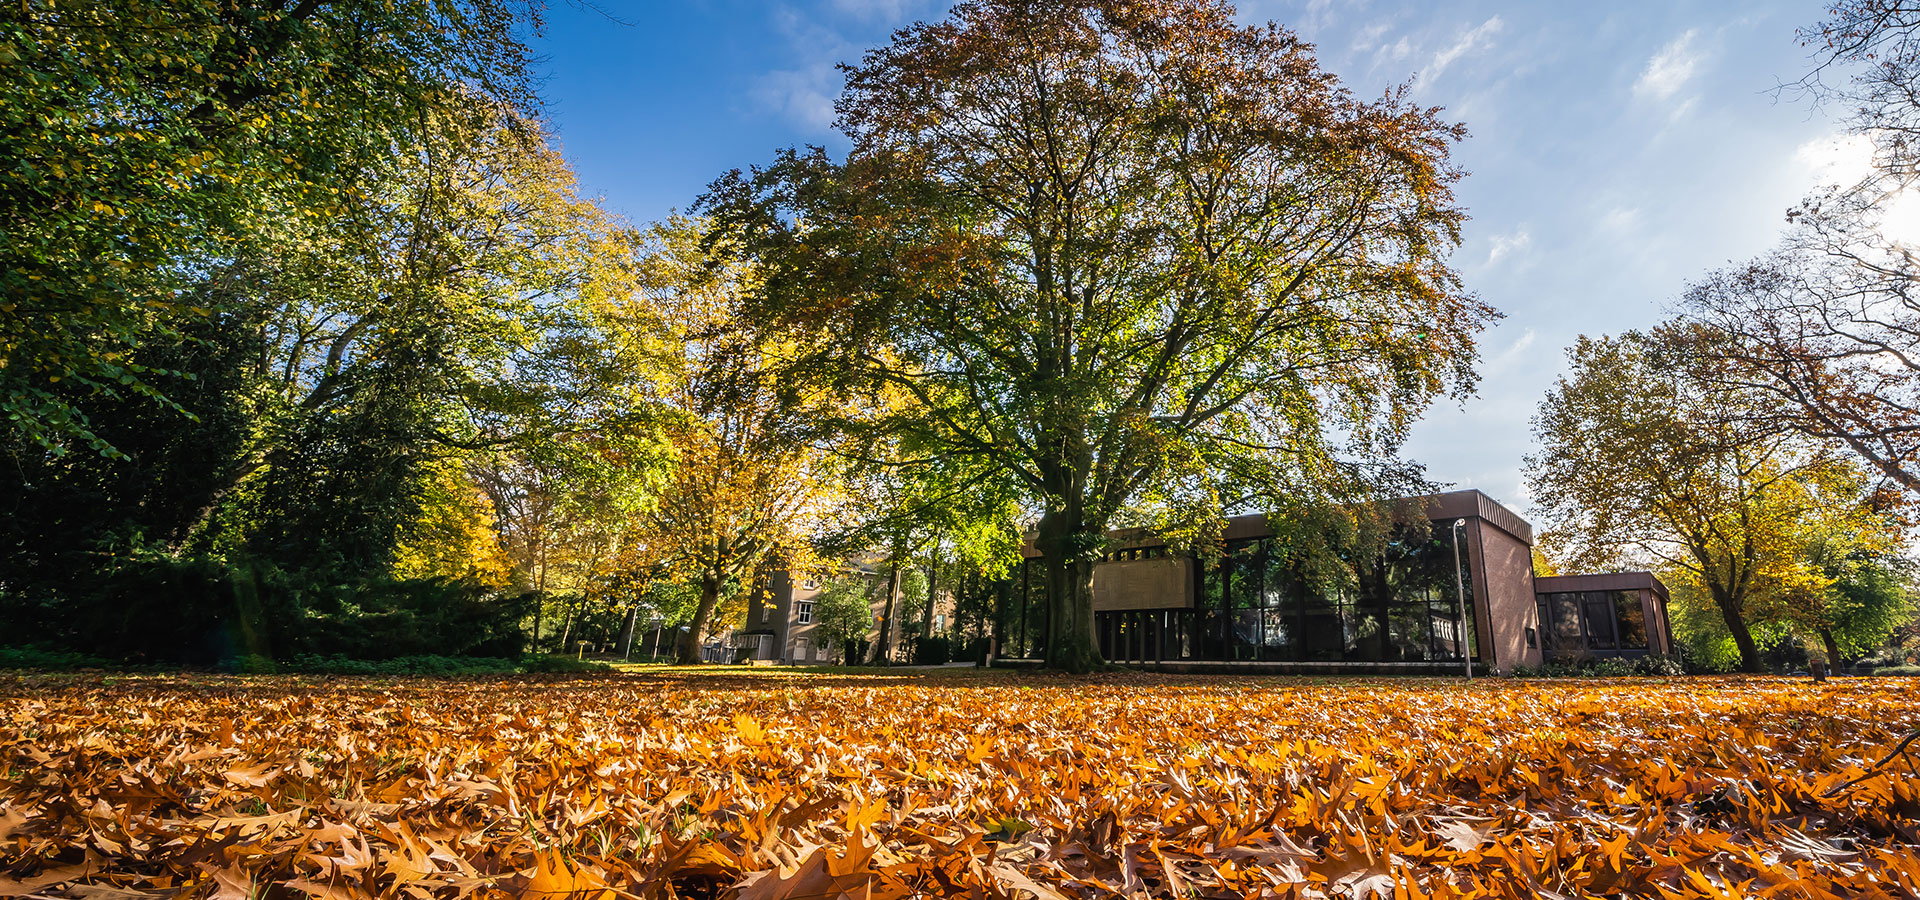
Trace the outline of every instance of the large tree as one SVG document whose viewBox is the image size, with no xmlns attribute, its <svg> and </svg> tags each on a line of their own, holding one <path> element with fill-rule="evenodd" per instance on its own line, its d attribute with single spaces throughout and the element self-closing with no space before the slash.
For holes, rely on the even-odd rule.
<svg viewBox="0 0 1920 900">
<path fill-rule="evenodd" d="M 128 459 L 57 451 L 16 430 L 0 446 L 0 506 L 9 512 L 0 534 L 0 594 L 61 604 L 93 595 L 107 563 L 130 558 L 104 546 L 147 548 L 158 573 L 179 559 L 236 572 L 275 570 L 311 574 L 313 585 L 365 584 L 388 578 L 492 574 L 499 561 L 484 533 L 492 518 L 467 481 L 474 453 L 538 442 L 633 405 L 627 375 L 600 322 L 604 299 L 629 296 L 632 257 L 624 229 L 574 192 L 571 174 L 538 127 L 509 107 L 473 105 L 434 116 L 404 153 L 385 163 L 326 226 L 287 227 L 276 241 L 251 241 L 227 262 L 198 271 L 189 297 L 211 312 L 142 332 L 132 359 L 153 369 L 179 371 L 156 382 L 195 413 L 192 417 L 125 393 L 115 396 L 63 381 L 58 388 Z M 103 604 L 138 605 L 138 590 L 115 591 Z M 38 622 L 51 629 L 58 608 Z"/>
<path fill-rule="evenodd" d="M 1092 575 L 1109 527 L 1132 512 L 1159 522 L 1217 519 L 1223 506 L 1268 506 L 1420 487 L 1417 471 L 1392 457 L 1407 427 L 1435 396 L 1470 391 L 1475 334 L 1493 314 L 1463 291 L 1447 260 L 1462 221 L 1449 152 L 1465 131 L 1395 91 L 1371 102 L 1353 97 L 1316 64 L 1309 47 L 1278 26 L 1242 26 L 1219 0 L 975 0 L 958 4 L 943 21 L 913 25 L 851 67 L 836 110 L 853 147 L 843 163 L 821 152 L 787 153 L 768 169 L 723 178 L 704 201 L 737 251 L 756 257 L 766 276 L 751 308 L 755 319 L 809 346 L 818 371 L 860 389 L 897 391 L 912 400 L 887 422 L 924 454 L 963 456 L 1018 483 L 1040 513 L 1036 539 L 1049 573 L 1048 661 L 1081 670 L 1100 662 L 1093 634 Z"/>
<path fill-rule="evenodd" d="M 1758 618 L 1770 618 L 1820 644 L 1828 661 L 1837 666 L 1864 650 L 1877 648 L 1913 611 L 1903 498 L 1898 490 L 1847 459 L 1809 469 L 1799 477 L 1783 482 L 1773 502 L 1785 506 L 1776 517 L 1791 554 L 1769 573 L 1769 592 L 1754 609 Z"/>
<path fill-rule="evenodd" d="M 812 568 L 810 537 L 831 519 L 841 490 L 834 459 L 815 443 L 820 422 L 838 415 L 828 395 L 779 378 L 783 347 L 739 325 L 739 301 L 756 274 L 752 269 L 711 261 L 700 247 L 701 223 L 677 219 L 655 227 L 643 267 L 642 289 L 631 300 L 637 316 L 661 330 L 651 337 L 664 357 L 654 388 L 666 473 L 639 519 L 640 556 L 698 586 L 699 598 L 679 650 L 682 664 L 699 663 L 701 644 L 726 593 L 749 589 L 768 563 L 778 562 L 797 572 Z"/>
<path fill-rule="evenodd" d="M 387 156 L 409 153 L 440 110 L 501 104 L 526 113 L 534 106 L 522 29 L 538 27 L 537 8 L 517 0 L 306 0 L 298 2 L 163 2 L 159 0 L 23 0 L 0 8 L 0 193 L 0 417 L 8 430 L 59 451 L 77 443 L 115 454 L 75 398 L 105 395 L 156 398 L 171 379 L 135 345 L 185 331 L 217 310 L 190 289 L 206 270 L 232 259 L 251 241 L 280 241 L 284 229 L 336 218 L 344 205 L 379 187 Z"/>
</svg>

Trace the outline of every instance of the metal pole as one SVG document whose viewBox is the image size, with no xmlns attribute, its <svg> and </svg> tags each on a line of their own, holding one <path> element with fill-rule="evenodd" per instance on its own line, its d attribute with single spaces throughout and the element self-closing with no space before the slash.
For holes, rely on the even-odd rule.
<svg viewBox="0 0 1920 900">
<path fill-rule="evenodd" d="M 1458 619 L 1456 639 L 1457 646 L 1462 657 L 1465 676 L 1469 681 L 1472 677 L 1472 663 L 1470 650 L 1467 640 L 1467 619 L 1465 613 L 1466 600 L 1464 586 L 1464 577 L 1461 569 L 1460 540 L 1460 529 L 1464 522 L 1464 518 L 1454 520 L 1451 529 L 1454 554 L 1457 591 L 1457 615 Z"/>
</svg>

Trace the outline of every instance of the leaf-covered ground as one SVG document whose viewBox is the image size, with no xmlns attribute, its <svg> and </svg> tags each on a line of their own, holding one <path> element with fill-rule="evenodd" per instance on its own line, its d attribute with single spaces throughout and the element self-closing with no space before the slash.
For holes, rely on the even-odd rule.
<svg viewBox="0 0 1920 900">
<path fill-rule="evenodd" d="M 1143 896 L 1647 896 L 1920 897 L 1920 781 L 1902 757 L 1848 788 L 1920 721 L 1919 685 L 1900 678 L 1825 684 L 1766 679 L 1514 682 L 1233 680 L 1169 676 L 833 675 L 737 670 L 616 675 L 586 680 L 396 680 L 0 678 L 0 894 L 116 898 L 145 894 L 214 897 L 553 895 L 666 897 Z"/>
</svg>

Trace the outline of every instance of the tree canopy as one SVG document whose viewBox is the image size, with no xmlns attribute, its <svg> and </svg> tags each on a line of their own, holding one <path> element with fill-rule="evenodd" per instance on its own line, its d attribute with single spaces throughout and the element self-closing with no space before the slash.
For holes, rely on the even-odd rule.
<svg viewBox="0 0 1920 900">
<path fill-rule="evenodd" d="M 1465 131 L 1395 91 L 1372 101 L 1356 99 L 1316 65 L 1308 47 L 1278 26 L 1239 26 L 1225 2 L 1100 0 L 1050 4 L 981 0 L 957 4 L 943 21 L 912 25 L 850 67 L 836 110 L 853 149 L 843 162 L 818 151 L 788 152 L 766 168 L 722 178 L 701 203 L 720 225 L 720 246 L 754 260 L 764 274 L 749 296 L 749 314 L 807 351 L 795 368 L 859 392 L 895 391 L 909 400 L 884 422 L 918 453 L 963 458 L 1016 484 L 1037 511 L 1050 582 L 1049 661 L 1071 669 L 1094 665 L 1090 577 L 1108 526 L 1131 517 L 1164 521 L 1216 520 L 1223 508 L 1413 490 L 1424 483 L 1392 451 L 1432 398 L 1471 390 L 1475 334 L 1493 314 L 1462 289 L 1447 260 L 1464 218 L 1451 193 L 1460 174 L 1447 155 Z"/>
<path fill-rule="evenodd" d="M 134 351 L 157 330 L 176 330 L 216 312 L 215 298 L 194 290 L 210 267 L 223 266 L 252 247 L 342 216 L 348 207 L 375 194 L 396 150 L 403 155 L 435 129 L 434 114 L 475 104 L 530 111 L 535 104 L 521 33 L 540 26 L 536 8 L 513 0 L 312 0 L 272 3 L 29 0 L 0 10 L 0 155 L 11 161 L 0 177 L 0 368 L 0 408 L 10 428 L 58 452 L 76 442 L 110 454 L 120 452 L 95 429 L 75 394 L 138 395 L 164 402 L 169 373 Z"/>
</svg>

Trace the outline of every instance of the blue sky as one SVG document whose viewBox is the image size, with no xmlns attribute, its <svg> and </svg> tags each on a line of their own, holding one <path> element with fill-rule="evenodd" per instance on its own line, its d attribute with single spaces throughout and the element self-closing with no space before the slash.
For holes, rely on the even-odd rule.
<svg viewBox="0 0 1920 900">
<path fill-rule="evenodd" d="M 1528 421 L 1541 396 L 1564 369 L 1564 350 L 1575 338 L 1649 326 L 1662 318 L 1689 278 L 1764 250 L 1779 235 L 1785 209 L 1816 184 L 1839 180 L 1859 162 L 1829 113 L 1770 90 L 1803 74 L 1810 64 L 1794 30 L 1819 18 L 1819 2 L 1650 3 L 1332 2 L 1325 0 L 1243 0 L 1242 19 L 1281 22 L 1317 45 L 1322 65 L 1364 96 L 1410 80 L 1420 101 L 1444 107 L 1473 131 L 1457 157 L 1470 172 L 1459 193 L 1472 218 L 1455 260 L 1470 288 L 1507 316 L 1482 339 L 1481 392 L 1463 404 L 1440 404 L 1421 422 L 1406 452 L 1440 482 L 1480 490 L 1524 510 L 1528 504 L 1519 469 L 1532 441 Z M 908 21 L 940 15 L 946 4 L 930 0 L 673 0 L 625 5 L 607 0 L 608 17 L 562 3 L 551 10 L 544 51 L 550 116 L 586 190 L 638 223 L 684 208 L 720 172 L 768 160 L 776 147 L 809 143 L 843 147 L 830 127 L 832 99 L 840 86 L 834 63 L 853 59 Z"/>
</svg>

